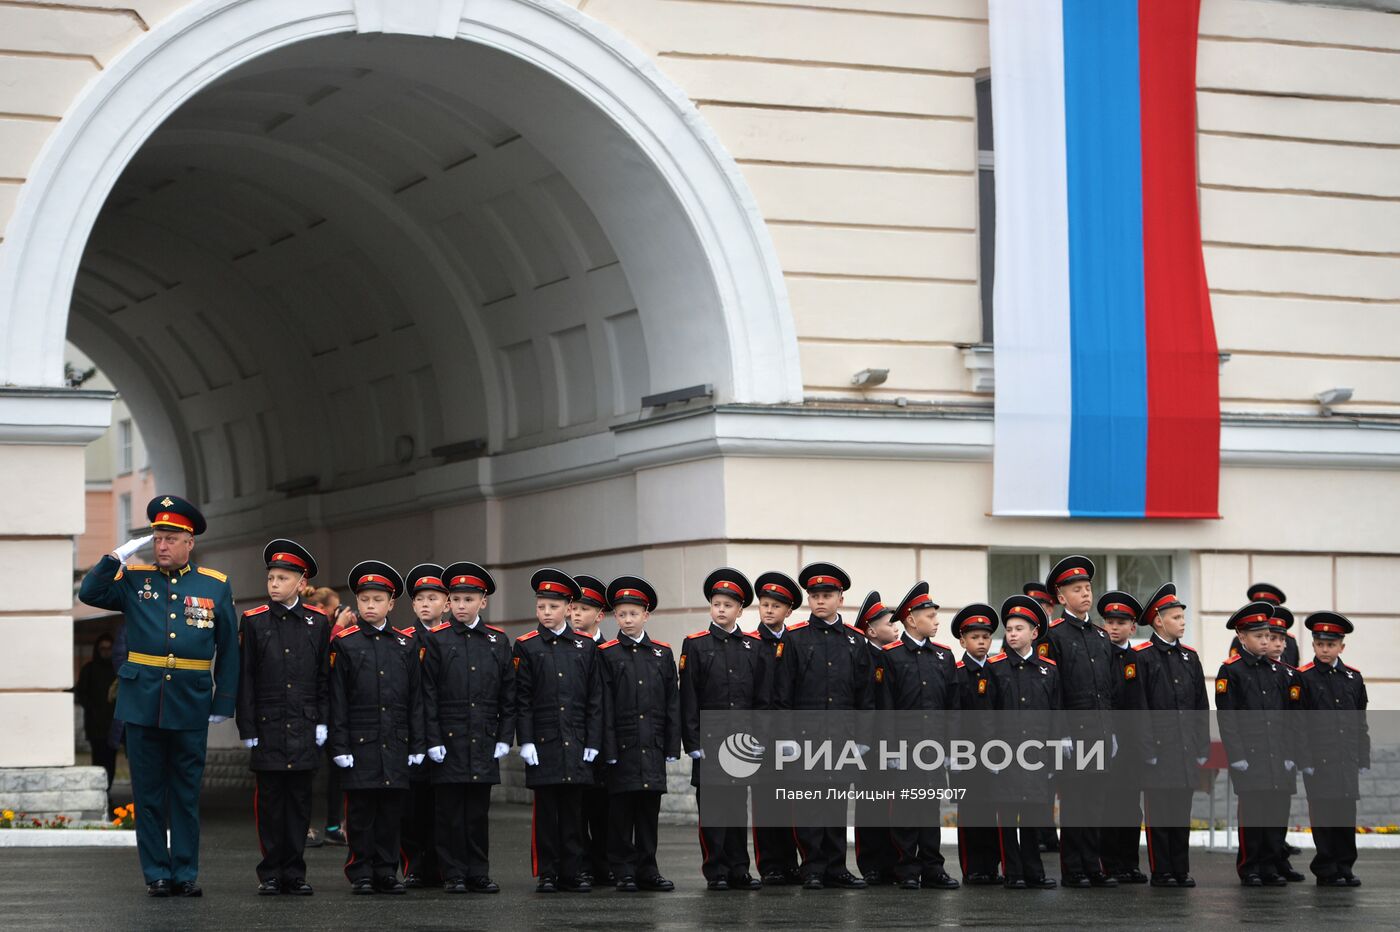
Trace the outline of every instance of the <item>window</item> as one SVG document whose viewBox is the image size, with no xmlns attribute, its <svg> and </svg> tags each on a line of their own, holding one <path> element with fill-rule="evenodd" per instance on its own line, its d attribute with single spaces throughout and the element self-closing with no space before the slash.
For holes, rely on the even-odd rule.
<svg viewBox="0 0 1400 932">
<path fill-rule="evenodd" d="M 991 78 L 984 75 L 976 80 L 975 89 L 977 152 L 979 271 L 981 317 L 981 341 L 989 345 L 993 340 L 993 291 L 995 264 L 995 194 Z"/>
<path fill-rule="evenodd" d="M 1125 591 L 1144 602 L 1164 582 L 1173 581 L 1174 559 L 1171 553 L 1085 553 L 1097 568 L 1094 588 L 1096 595 L 1115 589 Z M 988 562 L 988 601 L 996 607 L 1009 595 L 1021 593 L 1024 582 L 1044 581 L 1055 563 L 1070 553 L 991 552 Z"/>
<path fill-rule="evenodd" d="M 118 498 L 117 529 L 118 540 L 130 537 L 132 524 L 132 495 L 128 493 L 121 493 Z"/>
<path fill-rule="evenodd" d="M 133 469 L 133 456 L 134 430 L 132 420 L 123 418 L 118 424 L 119 473 L 123 474 L 130 473 Z"/>
</svg>

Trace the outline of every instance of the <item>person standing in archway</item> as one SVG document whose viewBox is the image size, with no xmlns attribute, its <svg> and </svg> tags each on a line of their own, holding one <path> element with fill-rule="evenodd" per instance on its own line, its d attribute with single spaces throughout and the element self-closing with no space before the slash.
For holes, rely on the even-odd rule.
<svg viewBox="0 0 1400 932">
<path fill-rule="evenodd" d="M 129 654 L 118 672 L 117 718 L 126 723 L 127 749 L 136 806 L 138 853 L 150 897 L 202 896 L 197 880 L 200 827 L 198 805 L 210 726 L 234 715 L 240 664 L 237 623 L 231 591 L 224 573 L 190 562 L 196 537 L 206 529 L 206 519 L 192 503 L 167 494 L 150 501 L 147 510 L 152 535 L 128 541 L 93 567 L 82 581 L 78 598 L 86 604 L 125 614 Z M 154 564 L 126 564 L 126 560 L 150 541 L 154 541 Z"/>
<path fill-rule="evenodd" d="M 94 643 L 92 659 L 81 669 L 74 691 L 77 702 L 83 710 L 84 732 L 91 748 L 92 764 L 103 767 L 107 775 L 107 789 L 110 793 L 115 771 L 117 746 L 109 741 L 113 721 L 115 672 L 112 663 L 113 637 L 103 632 Z"/>
</svg>

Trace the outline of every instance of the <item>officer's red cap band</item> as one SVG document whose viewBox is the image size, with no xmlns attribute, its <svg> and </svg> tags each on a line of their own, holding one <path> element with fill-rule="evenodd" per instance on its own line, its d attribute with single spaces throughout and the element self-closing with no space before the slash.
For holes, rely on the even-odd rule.
<svg viewBox="0 0 1400 932">
<path fill-rule="evenodd" d="M 460 575 L 452 578 L 451 583 L 452 587 L 461 586 L 469 586 L 484 590 L 486 587 L 485 581 L 477 577 L 469 575 Z"/>
<path fill-rule="evenodd" d="M 1069 569 L 1059 575 L 1056 579 L 1056 585 L 1060 584 L 1070 579 L 1081 576 L 1087 578 L 1089 574 L 1086 568 L 1077 566 Z"/>
<path fill-rule="evenodd" d="M 606 602 L 604 595 L 596 590 L 585 587 L 581 587 L 581 597 L 595 601 L 601 604 Z"/>
<path fill-rule="evenodd" d="M 361 577 L 357 580 L 357 587 L 362 587 L 374 584 L 385 586 L 391 590 L 395 588 L 391 580 L 385 577 L 374 574 L 368 574 Z"/>
<path fill-rule="evenodd" d="M 1116 613 L 1126 614 L 1131 617 L 1135 618 L 1136 614 L 1130 606 L 1120 603 L 1110 603 L 1104 607 L 1101 614 Z"/>
<path fill-rule="evenodd" d="M 883 603 L 877 601 L 862 617 L 862 620 L 867 622 L 872 619 L 877 615 L 885 610 Z"/>
<path fill-rule="evenodd" d="M 770 592 L 775 593 L 790 601 L 793 599 L 793 593 L 786 588 L 776 583 L 768 583 L 761 587 L 761 592 Z"/>
<path fill-rule="evenodd" d="M 270 563 L 276 563 L 280 562 L 289 563 L 299 567 L 305 570 L 309 568 L 307 563 L 299 557 L 290 553 L 283 553 L 279 552 L 272 555 Z"/>
<path fill-rule="evenodd" d="M 547 581 L 543 581 L 539 584 L 537 592 L 550 592 L 561 593 L 567 595 L 572 595 L 572 591 L 566 586 L 557 582 Z"/>
<path fill-rule="evenodd" d="M 1326 633 L 1340 633 L 1344 634 L 1345 630 L 1342 626 L 1328 623 L 1315 623 L 1312 628 L 1315 633 L 1319 632 Z"/>
<path fill-rule="evenodd" d="M 822 575 L 809 577 L 806 584 L 807 588 L 819 585 L 830 585 L 840 588 L 841 584 L 839 580 L 834 577 Z"/>
<path fill-rule="evenodd" d="M 713 584 L 712 589 L 717 590 L 727 590 L 742 595 L 743 590 L 738 584 L 729 580 L 718 580 Z"/>
<path fill-rule="evenodd" d="M 151 526 L 163 525 L 167 525 L 193 533 L 194 529 L 193 522 L 184 516 L 171 512 L 159 512 L 151 522 Z"/>
</svg>

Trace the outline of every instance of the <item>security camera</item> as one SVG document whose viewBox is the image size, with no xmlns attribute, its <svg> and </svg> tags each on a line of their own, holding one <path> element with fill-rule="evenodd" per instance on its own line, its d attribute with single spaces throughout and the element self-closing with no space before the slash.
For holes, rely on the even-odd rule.
<svg viewBox="0 0 1400 932">
<path fill-rule="evenodd" d="M 856 373 L 851 380 L 851 384 L 863 388 L 876 386 L 882 384 L 887 380 L 889 371 L 887 368 L 867 368 Z"/>
<path fill-rule="evenodd" d="M 1314 396 L 1321 406 L 1321 412 L 1323 416 L 1331 416 L 1333 407 L 1351 400 L 1353 393 L 1353 389 L 1349 387 L 1334 387 L 1318 393 Z"/>
</svg>

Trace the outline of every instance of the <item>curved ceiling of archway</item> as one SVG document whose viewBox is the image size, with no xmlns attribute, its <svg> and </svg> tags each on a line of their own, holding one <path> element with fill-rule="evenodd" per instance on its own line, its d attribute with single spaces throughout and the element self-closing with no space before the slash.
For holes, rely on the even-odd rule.
<svg viewBox="0 0 1400 932">
<path fill-rule="evenodd" d="M 466 43 L 398 37 L 335 36 L 286 47 L 225 76 L 188 101 L 138 152 L 112 193 L 88 244 L 74 293 L 72 337 L 114 376 L 143 422 L 167 418 L 170 428 L 154 453 L 177 456 L 187 489 L 208 501 L 255 500 L 281 484 L 314 477 L 322 490 L 398 476 L 435 460 L 434 449 L 481 440 L 493 451 L 533 446 L 597 431 L 637 410 L 641 394 L 714 379 L 704 352 L 675 352 L 716 338 L 706 315 L 705 269 L 673 219 L 674 200 L 637 149 L 585 102 L 518 59 Z M 661 292 L 668 278 L 688 296 Z M 619 167 L 628 168 L 629 187 L 618 187 Z"/>
</svg>

